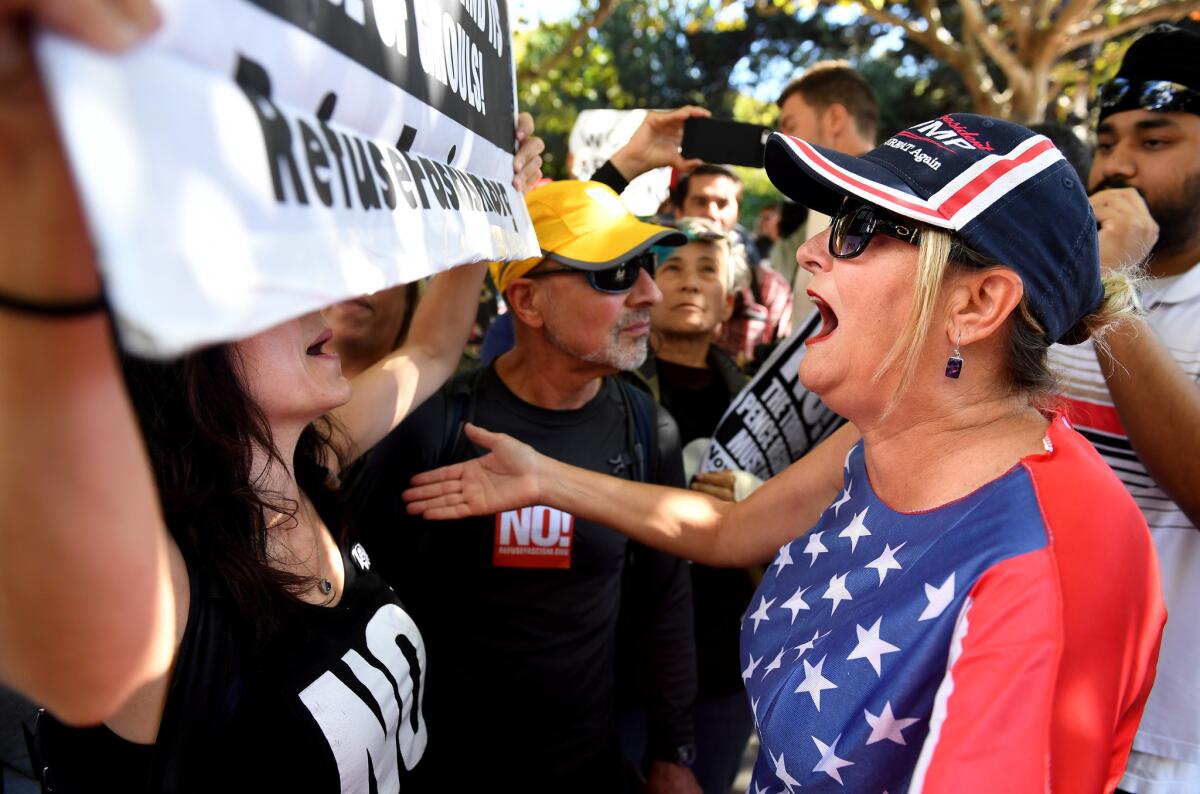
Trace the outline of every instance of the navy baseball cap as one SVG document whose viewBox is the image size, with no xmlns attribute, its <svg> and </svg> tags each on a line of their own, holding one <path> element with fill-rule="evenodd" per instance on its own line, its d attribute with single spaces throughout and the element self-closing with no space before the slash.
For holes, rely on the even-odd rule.
<svg viewBox="0 0 1200 794">
<path fill-rule="evenodd" d="M 1076 344 L 1089 336 L 1081 321 L 1100 306 L 1103 296 L 1099 264 L 1097 223 L 1084 188 L 1072 167 L 1049 139 L 1015 123 L 973 114 L 949 114 L 902 130 L 867 154 L 857 158 L 776 132 L 768 137 L 764 164 L 770 179 L 789 199 L 828 215 L 835 215 L 845 197 L 852 196 L 898 216 L 957 233 L 971 248 L 1019 273 L 1030 310 L 1045 329 L 1049 341 Z"/>
</svg>

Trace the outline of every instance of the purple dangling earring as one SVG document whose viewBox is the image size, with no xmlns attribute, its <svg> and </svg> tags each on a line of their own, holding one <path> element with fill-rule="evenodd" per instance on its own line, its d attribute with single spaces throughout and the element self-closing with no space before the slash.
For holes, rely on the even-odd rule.
<svg viewBox="0 0 1200 794">
<path fill-rule="evenodd" d="M 958 379 L 962 371 L 963 361 L 960 350 L 961 334 L 960 332 L 953 352 L 946 362 L 945 375 L 947 378 Z"/>
</svg>

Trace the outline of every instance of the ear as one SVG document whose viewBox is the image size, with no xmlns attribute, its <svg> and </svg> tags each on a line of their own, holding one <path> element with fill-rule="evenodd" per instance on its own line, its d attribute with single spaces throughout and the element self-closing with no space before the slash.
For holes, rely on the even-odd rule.
<svg viewBox="0 0 1200 794">
<path fill-rule="evenodd" d="M 721 313 L 721 322 L 724 323 L 729 321 L 733 313 L 736 299 L 736 295 L 731 291 L 728 291 L 725 297 L 725 304 Z"/>
<path fill-rule="evenodd" d="M 514 319 L 527 326 L 534 327 L 541 327 L 545 324 L 541 305 L 543 284 L 539 284 L 533 280 L 518 278 L 505 291 L 504 297 L 509 309 L 514 315 Z"/>
<path fill-rule="evenodd" d="M 849 114 L 845 106 L 839 103 L 833 103 L 827 107 L 821 116 L 820 124 L 825 141 L 836 141 L 841 135 L 845 134 L 849 120 Z"/>
<path fill-rule="evenodd" d="M 969 271 L 957 277 L 951 287 L 948 300 L 947 333 L 951 344 L 957 343 L 960 333 L 962 346 L 991 338 L 1003 327 L 1010 316 L 1017 310 L 1023 295 L 1023 284 L 1016 272 L 1003 266 L 976 271 Z"/>
</svg>

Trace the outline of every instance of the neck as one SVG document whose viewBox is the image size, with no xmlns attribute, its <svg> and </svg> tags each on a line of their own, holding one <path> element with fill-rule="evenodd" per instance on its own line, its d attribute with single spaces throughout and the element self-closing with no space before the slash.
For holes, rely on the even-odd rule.
<svg viewBox="0 0 1200 794">
<path fill-rule="evenodd" d="M 1157 252 L 1150 258 L 1147 270 L 1149 275 L 1156 278 L 1179 275 L 1187 272 L 1200 261 L 1200 238 L 1176 252 Z"/>
<path fill-rule="evenodd" d="M 695 334 L 678 334 L 656 331 L 652 334 L 651 341 L 656 357 L 672 363 L 699 368 L 707 368 L 707 357 L 712 337 L 711 333 Z"/>
<path fill-rule="evenodd" d="M 581 408 L 597 395 L 603 376 L 611 373 L 613 369 L 579 360 L 547 345 L 523 344 L 519 341 L 516 346 L 496 360 L 495 369 L 502 382 L 522 401 L 543 408 L 558 410 L 571 410 Z"/>
<path fill-rule="evenodd" d="M 956 404 L 923 399 L 902 401 L 916 409 L 899 407 L 887 416 L 858 426 L 863 435 L 868 473 L 875 492 L 894 509 L 905 512 L 932 509 L 966 495 L 1008 471 L 1025 456 L 1043 451 L 1041 443 L 1047 424 L 1046 419 L 1023 398 L 1007 396 L 971 400 L 966 394 Z"/>
<path fill-rule="evenodd" d="M 270 501 L 282 500 L 284 504 L 291 502 L 299 505 L 301 495 L 294 471 L 294 460 L 295 450 L 299 437 L 305 426 L 291 427 L 281 427 L 273 425 L 270 430 L 283 464 L 270 459 L 267 451 L 256 447 L 253 453 L 251 479 L 257 492 L 261 495 L 270 495 Z M 266 516 L 266 521 L 269 526 L 275 517 Z"/>
</svg>

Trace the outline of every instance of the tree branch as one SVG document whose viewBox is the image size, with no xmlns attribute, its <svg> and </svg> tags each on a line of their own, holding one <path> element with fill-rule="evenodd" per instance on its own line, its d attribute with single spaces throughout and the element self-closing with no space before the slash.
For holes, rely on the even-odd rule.
<svg viewBox="0 0 1200 794">
<path fill-rule="evenodd" d="M 537 77 L 547 73 L 568 57 L 587 35 L 589 31 L 602 25 L 615 10 L 619 0 L 600 0 L 598 8 L 594 13 L 589 23 L 581 25 L 574 30 L 558 51 L 535 66 L 525 65 L 518 69 L 517 80 L 525 80 Z"/>
<path fill-rule="evenodd" d="M 910 20 L 904 19 L 881 8 L 877 8 L 870 2 L 864 2 L 861 7 L 863 12 L 875 20 L 884 24 L 899 27 L 903 30 L 906 36 L 925 47 L 932 55 L 951 61 L 960 60 L 961 56 L 952 39 L 948 42 L 940 39 L 934 31 L 934 25 L 930 19 L 928 29 L 921 29 Z"/>
<path fill-rule="evenodd" d="M 989 29 L 989 24 L 983 11 L 977 0 L 960 0 L 960 8 L 962 12 L 964 25 L 970 28 L 976 40 L 985 52 L 1005 74 L 1010 85 L 1027 79 L 1028 71 L 1007 45 L 994 37 Z"/>
<path fill-rule="evenodd" d="M 1196 11 L 1200 11 L 1200 0 L 1186 0 L 1144 10 L 1122 18 L 1118 23 L 1110 27 L 1101 21 L 1071 33 L 1065 33 L 1059 43 L 1057 50 L 1060 55 L 1065 54 L 1083 46 L 1106 41 L 1155 22 L 1174 20 Z"/>
</svg>

